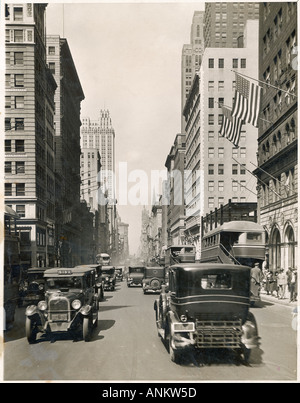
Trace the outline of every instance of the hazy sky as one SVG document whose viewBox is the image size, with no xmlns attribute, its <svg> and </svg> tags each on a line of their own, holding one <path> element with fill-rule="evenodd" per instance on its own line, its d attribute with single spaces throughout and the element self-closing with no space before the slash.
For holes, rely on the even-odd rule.
<svg viewBox="0 0 300 403">
<path fill-rule="evenodd" d="M 88 3 L 72 2 L 61 3 L 49 1 L 46 11 L 47 19 L 47 34 L 57 34 L 67 39 L 85 96 L 82 106 L 81 117 L 88 116 L 92 119 L 98 119 L 100 109 L 109 109 L 116 136 L 116 157 L 117 169 L 120 162 L 127 162 L 127 178 L 133 170 L 144 170 L 147 174 L 149 191 L 147 203 L 151 204 L 152 194 L 150 175 L 151 170 L 164 170 L 166 159 L 176 135 L 181 129 L 181 54 L 183 45 L 190 42 L 190 31 L 194 11 L 204 9 L 204 2 L 118 2 L 92 2 Z M 141 214 L 142 206 L 119 205 L 118 210 L 123 221 L 129 224 L 130 253 L 136 253 L 139 244 L 141 225 Z M 126 184 L 129 193 L 134 190 L 137 180 Z M 119 185 L 117 180 L 117 194 Z"/>
</svg>

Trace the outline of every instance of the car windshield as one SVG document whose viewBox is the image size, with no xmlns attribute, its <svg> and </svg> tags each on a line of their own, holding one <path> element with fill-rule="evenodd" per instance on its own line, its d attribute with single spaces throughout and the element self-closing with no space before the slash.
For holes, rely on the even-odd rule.
<svg viewBox="0 0 300 403">
<path fill-rule="evenodd" d="M 28 282 L 33 282 L 31 281 L 39 280 L 43 278 L 43 273 L 29 273 L 28 276 Z"/>
<path fill-rule="evenodd" d="M 142 273 L 144 272 L 144 268 L 140 267 L 142 268 L 130 268 L 130 273 Z"/>
<path fill-rule="evenodd" d="M 219 272 L 203 273 L 204 272 L 193 273 L 191 272 L 184 275 L 186 276 L 180 276 L 179 284 L 179 288 L 178 290 L 181 295 L 194 295 L 201 294 L 205 290 L 228 290 L 232 288 L 232 277 L 230 272 L 223 272 Z"/>
<path fill-rule="evenodd" d="M 103 269 L 102 267 L 102 274 L 111 275 L 113 275 L 114 271 L 114 269 Z"/>
<path fill-rule="evenodd" d="M 79 289 L 83 288 L 83 278 L 81 277 L 61 277 L 59 278 L 52 278 L 47 279 L 47 288 L 52 290 L 53 289 L 58 289 L 56 290 L 63 289 Z"/>
</svg>

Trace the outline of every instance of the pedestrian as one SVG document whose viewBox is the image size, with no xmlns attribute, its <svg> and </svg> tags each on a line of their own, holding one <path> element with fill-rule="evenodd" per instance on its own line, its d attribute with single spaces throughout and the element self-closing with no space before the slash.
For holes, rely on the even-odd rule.
<svg viewBox="0 0 300 403">
<path fill-rule="evenodd" d="M 290 267 L 288 267 L 288 269 L 286 273 L 287 275 L 288 291 L 291 292 L 290 285 L 291 287 L 291 280 L 293 272 L 293 269 Z"/>
<path fill-rule="evenodd" d="M 273 295 L 274 290 L 276 293 L 275 297 L 279 298 L 278 297 L 278 286 L 277 282 L 278 278 L 278 272 L 276 271 L 273 278 L 272 289 L 271 293 L 272 297 Z"/>
<path fill-rule="evenodd" d="M 278 275 L 277 279 L 278 293 L 278 298 L 280 299 L 284 299 L 285 297 L 286 288 L 287 284 L 287 276 L 284 272 L 284 270 L 285 269 L 281 268 Z"/>
<path fill-rule="evenodd" d="M 293 270 L 292 272 L 290 286 L 290 302 L 298 301 L 297 300 L 297 270 Z"/>
<path fill-rule="evenodd" d="M 251 292 L 255 297 L 259 297 L 260 291 L 261 282 L 263 277 L 261 270 L 259 267 L 259 263 L 255 263 L 254 267 L 251 269 L 250 274 L 251 280 L 251 284 L 250 288 Z"/>
<path fill-rule="evenodd" d="M 269 295 L 271 291 L 272 283 L 274 282 L 273 273 L 271 270 L 268 270 L 266 277 L 266 289 L 267 295 Z"/>
</svg>

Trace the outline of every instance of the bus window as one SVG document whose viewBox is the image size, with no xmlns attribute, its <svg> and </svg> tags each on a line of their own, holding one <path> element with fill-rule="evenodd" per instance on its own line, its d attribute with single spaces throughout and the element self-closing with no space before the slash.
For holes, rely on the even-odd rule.
<svg viewBox="0 0 300 403">
<path fill-rule="evenodd" d="M 262 239 L 262 234 L 260 233 L 247 233 L 247 240 L 256 242 L 260 242 Z"/>
</svg>

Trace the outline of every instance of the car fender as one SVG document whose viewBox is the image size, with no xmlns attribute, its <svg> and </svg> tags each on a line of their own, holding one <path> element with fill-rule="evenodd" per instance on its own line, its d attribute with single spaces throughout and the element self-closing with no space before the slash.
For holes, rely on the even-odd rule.
<svg viewBox="0 0 300 403">
<path fill-rule="evenodd" d="M 259 340 L 257 324 L 254 316 L 250 311 L 245 322 L 242 326 L 242 336 L 241 340 L 244 345 L 245 345 L 247 349 L 251 349 L 255 348 L 259 346 Z"/>
<path fill-rule="evenodd" d="M 30 318 L 34 316 L 35 315 L 41 316 L 39 315 L 41 315 L 40 311 L 36 305 L 31 305 L 27 306 L 25 311 L 25 315 Z"/>
</svg>

